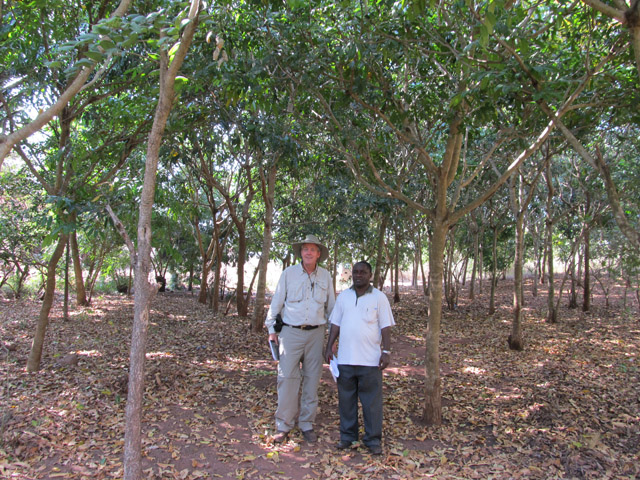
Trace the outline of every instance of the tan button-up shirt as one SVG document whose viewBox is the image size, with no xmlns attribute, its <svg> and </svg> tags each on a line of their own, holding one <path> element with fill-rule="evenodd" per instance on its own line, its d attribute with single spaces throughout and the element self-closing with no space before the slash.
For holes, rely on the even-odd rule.
<svg viewBox="0 0 640 480">
<path fill-rule="evenodd" d="M 306 325 L 325 325 L 335 303 L 335 296 L 331 276 L 327 270 L 318 266 L 312 274 L 308 274 L 299 263 L 284 270 L 280 278 L 272 299 L 265 323 L 269 333 L 275 333 L 274 326 L 277 313 L 281 314 L 284 323 L 297 326 Z"/>
</svg>

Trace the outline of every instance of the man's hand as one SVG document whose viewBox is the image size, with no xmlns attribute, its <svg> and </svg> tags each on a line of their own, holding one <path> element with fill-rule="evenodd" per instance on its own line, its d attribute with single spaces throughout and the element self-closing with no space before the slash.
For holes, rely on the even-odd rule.
<svg viewBox="0 0 640 480">
<path fill-rule="evenodd" d="M 390 363 L 391 359 L 390 354 L 386 353 L 381 353 L 379 364 L 379 368 L 380 370 L 384 370 Z"/>
<path fill-rule="evenodd" d="M 278 337 L 279 336 L 275 333 L 271 333 L 273 334 L 269 334 L 268 339 L 268 341 L 273 341 L 277 344 L 279 344 Z"/>
<path fill-rule="evenodd" d="M 326 363 L 329 364 L 333 356 L 333 353 L 331 348 L 330 348 L 328 344 L 325 350 L 324 357 Z"/>
</svg>

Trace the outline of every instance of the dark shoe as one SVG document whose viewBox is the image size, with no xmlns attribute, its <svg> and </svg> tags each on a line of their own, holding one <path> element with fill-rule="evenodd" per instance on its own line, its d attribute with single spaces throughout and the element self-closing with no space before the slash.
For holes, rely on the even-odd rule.
<svg viewBox="0 0 640 480">
<path fill-rule="evenodd" d="M 312 430 L 302 431 L 302 433 L 303 437 L 306 442 L 311 443 L 315 443 L 318 439 L 318 438 L 315 432 L 311 429 Z"/>
<path fill-rule="evenodd" d="M 342 450 L 350 448 L 354 442 L 342 440 L 338 442 L 338 443 L 336 446 L 337 449 Z"/>
<path fill-rule="evenodd" d="M 273 443 L 277 444 L 280 443 L 284 443 L 288 438 L 289 432 L 279 431 L 273 436 Z"/>
<path fill-rule="evenodd" d="M 372 446 L 368 446 L 368 448 L 371 454 L 374 455 L 381 455 L 382 453 L 382 447 L 379 445 L 370 445 Z"/>
</svg>

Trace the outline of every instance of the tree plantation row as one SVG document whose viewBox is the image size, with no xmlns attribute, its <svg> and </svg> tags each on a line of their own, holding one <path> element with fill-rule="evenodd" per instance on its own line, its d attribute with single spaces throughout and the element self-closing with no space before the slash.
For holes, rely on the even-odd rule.
<svg viewBox="0 0 640 480">
<path fill-rule="evenodd" d="M 494 289 L 497 277 L 509 269 L 515 280 L 510 348 L 522 350 L 523 278 L 526 272 L 549 284 L 547 319 L 555 323 L 563 291 L 569 292 L 570 302 L 588 311 L 594 287 L 606 293 L 613 283 L 621 283 L 638 302 L 640 99 L 640 2 L 633 0 L 555 2 L 447 0 L 307 2 L 301 1 L 104 1 L 99 3 L 34 0 L 0 2 L 0 148 L 3 293 L 18 296 L 25 287 L 42 291 L 42 305 L 26 370 L 38 371 L 56 287 L 65 265 L 72 265 L 77 303 L 89 302 L 95 290 L 109 282 L 135 292 L 125 446 L 125 478 L 140 478 L 140 413 L 149 304 L 169 271 L 187 285 L 200 284 L 199 300 L 221 310 L 220 292 L 228 287 L 221 266 L 235 265 L 236 281 L 230 292 L 239 316 L 251 316 L 252 329 L 261 330 L 269 260 L 290 264 L 289 243 L 312 232 L 332 247 L 331 268 L 364 258 L 374 263 L 376 283 L 388 278 L 397 290 L 400 270 L 413 270 L 428 294 L 423 421 L 441 423 L 439 336 L 443 308 L 455 308 L 460 284 L 471 281 L 470 296 L 484 278 Z M 245 276 L 245 263 L 254 257 L 259 262 L 254 274 Z M 559 265 L 563 280 L 557 293 L 552 286 Z"/>
</svg>

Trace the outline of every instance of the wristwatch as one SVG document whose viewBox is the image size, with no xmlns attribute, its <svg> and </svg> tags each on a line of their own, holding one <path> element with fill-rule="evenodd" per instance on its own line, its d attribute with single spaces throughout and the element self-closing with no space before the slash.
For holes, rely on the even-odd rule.
<svg viewBox="0 0 640 480">
<path fill-rule="evenodd" d="M 383 348 L 382 353 L 387 354 L 391 354 L 391 351 L 389 350 L 384 350 Z"/>
</svg>

